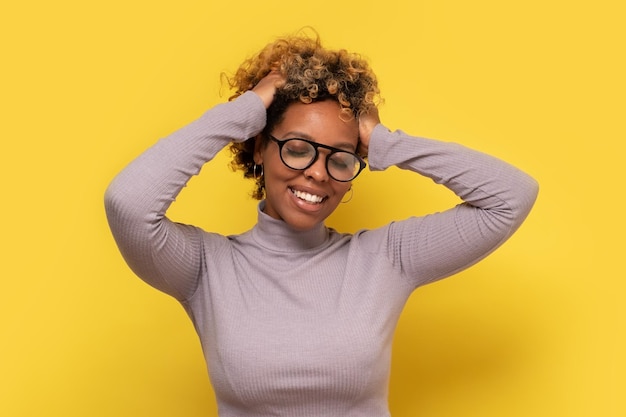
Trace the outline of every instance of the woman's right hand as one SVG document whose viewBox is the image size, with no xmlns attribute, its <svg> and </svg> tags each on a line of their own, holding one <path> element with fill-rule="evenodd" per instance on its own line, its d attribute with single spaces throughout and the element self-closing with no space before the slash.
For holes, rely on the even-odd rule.
<svg viewBox="0 0 626 417">
<path fill-rule="evenodd" d="M 286 81 L 283 75 L 277 71 L 273 70 L 260 80 L 251 90 L 259 96 L 263 102 L 265 106 L 265 108 L 269 108 L 274 98 L 277 88 L 280 88 Z"/>
</svg>

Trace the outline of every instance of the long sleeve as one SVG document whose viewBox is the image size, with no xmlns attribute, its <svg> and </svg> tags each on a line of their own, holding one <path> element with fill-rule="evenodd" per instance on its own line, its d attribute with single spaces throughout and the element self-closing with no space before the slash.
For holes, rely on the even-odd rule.
<svg viewBox="0 0 626 417">
<path fill-rule="evenodd" d="M 165 215 L 168 208 L 192 176 L 198 174 L 203 165 L 210 160 L 231 141 L 242 141 L 259 133 L 265 125 L 265 109 L 261 100 L 255 93 L 248 92 L 234 101 L 218 105 L 190 124 L 158 142 L 138 157 L 113 179 L 105 194 L 105 208 L 110 228 L 123 257 L 134 272 L 151 285 L 181 300 L 190 297 L 196 288 L 202 265 L 202 240 L 200 231 L 193 227 L 172 222 Z"/>
<path fill-rule="evenodd" d="M 381 124 L 374 129 L 369 152 L 369 162 L 372 170 L 383 170 L 393 165 L 419 173 L 448 188 L 463 200 L 462 204 L 443 212 L 396 222 L 386 229 L 382 238 L 388 255 L 394 265 L 417 286 L 451 275 L 468 267 L 482 259 L 506 241 L 521 224 L 530 211 L 537 197 L 538 185 L 533 178 L 516 168 L 496 158 L 456 144 L 409 136 L 401 131 L 390 132 Z"/>
</svg>

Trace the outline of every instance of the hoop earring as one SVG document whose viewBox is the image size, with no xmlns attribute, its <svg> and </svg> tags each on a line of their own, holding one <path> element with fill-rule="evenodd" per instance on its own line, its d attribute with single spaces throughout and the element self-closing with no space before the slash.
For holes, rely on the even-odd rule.
<svg viewBox="0 0 626 417">
<path fill-rule="evenodd" d="M 342 199 L 341 203 L 347 203 L 351 201 L 353 197 L 354 192 L 352 187 L 349 188 L 351 189 L 347 190 L 351 192 L 351 193 L 348 199 L 344 201 Z"/>
<path fill-rule="evenodd" d="M 263 177 L 264 173 L 263 165 L 262 164 L 258 165 L 255 163 L 253 167 L 253 175 L 254 179 L 258 180 L 259 178 Z M 258 167 L 260 167 L 260 173 L 257 172 Z"/>
</svg>

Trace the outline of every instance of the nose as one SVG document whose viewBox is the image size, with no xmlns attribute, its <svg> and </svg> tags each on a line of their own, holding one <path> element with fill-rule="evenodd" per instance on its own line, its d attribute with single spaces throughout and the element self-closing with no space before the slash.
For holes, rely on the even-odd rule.
<svg viewBox="0 0 626 417">
<path fill-rule="evenodd" d="M 320 152 L 317 158 L 312 165 L 304 170 L 304 175 L 308 178 L 314 179 L 315 181 L 322 182 L 328 181 L 330 177 L 329 176 L 326 167 L 326 158 L 327 156 Z"/>
</svg>

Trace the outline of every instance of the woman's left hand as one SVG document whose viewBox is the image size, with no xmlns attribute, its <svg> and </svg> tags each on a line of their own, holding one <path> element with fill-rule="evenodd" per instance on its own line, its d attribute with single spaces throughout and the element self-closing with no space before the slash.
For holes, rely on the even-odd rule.
<svg viewBox="0 0 626 417">
<path fill-rule="evenodd" d="M 359 126 L 359 141 L 358 145 L 357 152 L 360 156 L 365 157 L 368 155 L 369 143 L 371 134 L 376 125 L 380 124 L 380 119 L 377 107 L 374 107 L 366 113 L 361 115 L 358 120 Z"/>
</svg>

